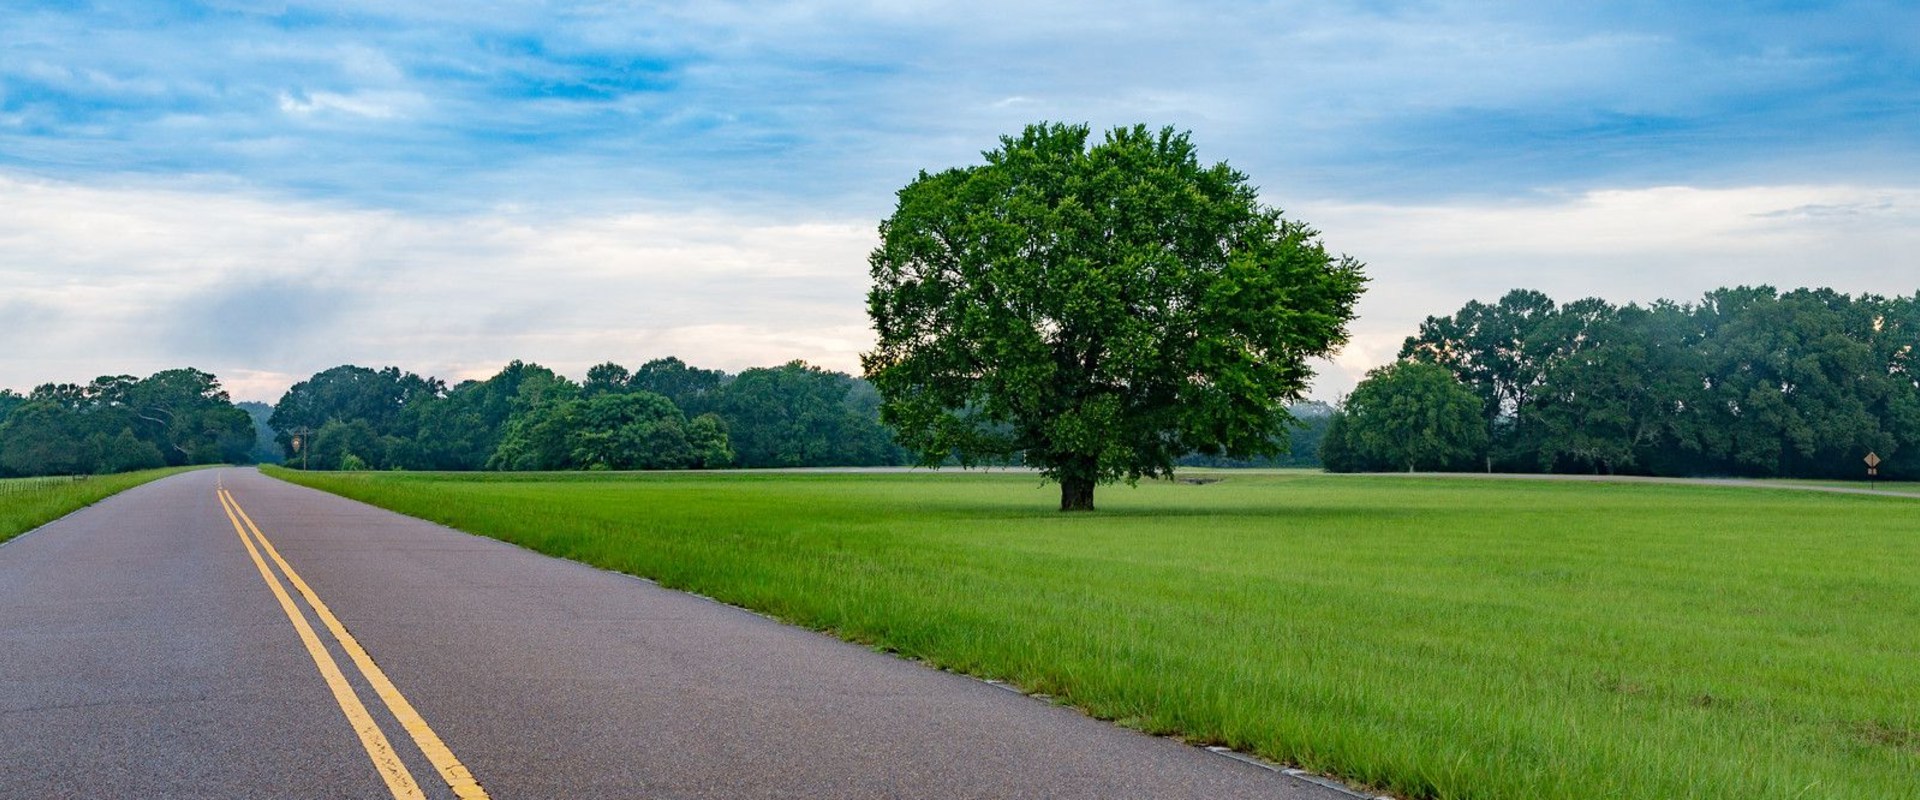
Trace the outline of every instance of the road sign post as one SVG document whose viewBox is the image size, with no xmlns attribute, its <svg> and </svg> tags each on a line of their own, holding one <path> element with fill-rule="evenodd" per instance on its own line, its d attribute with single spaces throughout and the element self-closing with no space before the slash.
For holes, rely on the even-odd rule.
<svg viewBox="0 0 1920 800">
<path fill-rule="evenodd" d="M 1869 452 L 1863 460 L 1867 466 L 1867 472 L 1871 486 L 1877 486 L 1878 466 L 1882 463 L 1882 459 L 1873 452 Z"/>
</svg>

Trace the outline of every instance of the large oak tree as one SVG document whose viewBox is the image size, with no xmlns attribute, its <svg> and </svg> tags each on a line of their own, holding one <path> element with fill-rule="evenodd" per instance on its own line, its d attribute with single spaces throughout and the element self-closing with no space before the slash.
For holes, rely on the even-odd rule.
<svg viewBox="0 0 1920 800">
<path fill-rule="evenodd" d="M 1092 146 L 1085 126 L 1034 125 L 985 154 L 986 164 L 921 175 L 899 193 L 898 210 L 881 225 L 882 244 L 871 255 L 870 315 L 879 336 L 876 348 L 862 358 L 867 374 L 883 395 L 882 416 L 925 464 L 1017 458 L 1061 484 L 1062 510 L 1091 510 L 1097 483 L 1166 474 L 1178 457 L 1190 452 L 1247 456 L 1271 453 L 1290 421 L 1285 405 L 1299 398 L 1312 374 L 1306 360 L 1332 353 L 1341 343 L 1364 282 L 1359 261 L 1328 253 L 1312 228 L 1262 204 L 1246 176 L 1223 163 L 1203 165 L 1186 134 L 1138 127 L 1115 129 Z"/>
</svg>

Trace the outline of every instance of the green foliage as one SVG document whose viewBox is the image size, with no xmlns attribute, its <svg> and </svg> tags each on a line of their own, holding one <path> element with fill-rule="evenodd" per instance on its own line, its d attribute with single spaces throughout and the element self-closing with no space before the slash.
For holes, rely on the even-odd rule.
<svg viewBox="0 0 1920 800">
<path fill-rule="evenodd" d="M 1321 455 L 1324 442 L 1337 414 L 1337 408 L 1322 401 L 1304 401 L 1288 406 L 1288 413 L 1292 421 L 1284 437 L 1276 439 L 1274 454 L 1241 458 L 1231 458 L 1221 455 L 1189 454 L 1177 460 L 1176 465 L 1183 467 L 1248 468 L 1281 468 L 1296 467 L 1315 468 L 1323 466 Z"/>
<path fill-rule="evenodd" d="M 85 450 L 94 467 L 92 471 L 100 473 L 118 473 L 160 468 L 166 465 L 164 458 L 155 444 L 138 439 L 130 428 L 122 428 L 119 433 L 111 437 L 97 431 L 89 435 L 85 444 Z"/>
<path fill-rule="evenodd" d="M 236 403 L 236 407 L 247 414 L 251 421 L 254 429 L 254 443 L 247 460 L 261 464 L 277 464 L 285 462 L 285 453 L 276 443 L 277 434 L 268 423 L 274 407 L 263 402 L 248 401 Z"/>
<path fill-rule="evenodd" d="M 535 405 L 512 417 L 500 442 L 487 464 L 488 469 L 518 471 L 542 471 L 566 469 L 573 466 L 573 454 L 569 434 L 578 427 L 578 404 L 570 400 Z"/>
<path fill-rule="evenodd" d="M 292 386 L 277 404 L 269 420 L 285 453 L 291 458 L 294 454 L 291 442 L 295 430 L 319 431 L 331 422 L 359 421 L 369 426 L 375 437 L 412 438 L 413 432 L 408 408 L 441 395 L 446 388 L 440 381 L 390 367 L 380 370 L 344 364 L 324 371 Z M 384 450 L 374 460 L 383 466 Z"/>
<path fill-rule="evenodd" d="M 468 381 L 443 391 L 441 382 L 392 369 L 376 370 L 348 365 L 321 373 L 291 389 L 273 413 L 276 424 L 318 424 L 308 459 L 313 469 L 335 469 L 349 452 L 376 469 L 458 470 L 697 469 L 731 466 L 821 466 L 898 464 L 904 457 L 878 419 L 879 395 L 869 383 L 795 362 L 778 368 L 749 370 L 733 380 L 719 371 L 691 367 L 676 358 L 661 358 L 630 372 L 613 361 L 593 366 L 579 385 L 543 366 L 515 361 L 486 381 Z"/>
<path fill-rule="evenodd" d="M 674 356 L 649 361 L 637 369 L 629 382 L 629 389 L 649 392 L 666 397 L 690 417 L 710 411 L 711 397 L 728 378 L 720 371 L 691 367 Z"/>
<path fill-rule="evenodd" d="M 728 466 L 734 463 L 736 455 L 730 444 L 729 428 L 724 419 L 717 414 L 707 413 L 691 419 L 687 427 L 687 439 L 691 449 L 694 468 L 719 468 Z"/>
<path fill-rule="evenodd" d="M 1509 800 L 1720 800 L 1914 797 L 1920 628 L 1920 540 L 1912 534 L 1916 500 L 1767 490 L 1609 483 L 1236 474 L 1204 487 L 1154 481 L 1108 495 L 1096 515 L 1058 515 L 1030 475 L 852 475 L 294 476 L 304 482 L 534 549 L 656 579 L 953 670 L 998 679 L 1141 729 L 1358 779 L 1397 797 Z"/>
<path fill-rule="evenodd" d="M 343 420 L 333 419 L 321 427 L 313 436 L 307 446 L 312 451 L 305 454 L 303 461 L 309 468 L 321 470 L 347 469 L 350 457 L 362 469 L 387 463 L 387 455 L 394 441 L 382 437 L 369 421 L 361 419 Z"/>
<path fill-rule="evenodd" d="M 84 422 L 77 413 L 61 406 L 54 401 L 42 399 L 28 402 L 16 409 L 0 427 L 0 468 L 13 475 L 46 475 L 91 473 L 94 465 L 87 462 L 82 444 L 85 434 L 80 426 Z"/>
<path fill-rule="evenodd" d="M 881 465 L 901 463 L 902 455 L 874 413 L 874 390 L 854 378 L 794 361 L 777 368 L 748 369 L 713 393 L 711 407 L 724 420 L 738 464 L 745 467 L 771 467 Z"/>
<path fill-rule="evenodd" d="M 1358 262 L 1329 254 L 1311 228 L 1262 205 L 1246 177 L 1224 164 L 1202 165 L 1185 133 L 1118 128 L 1090 148 L 1086 126 L 1034 125 L 985 154 L 987 164 L 924 174 L 900 191 L 897 211 L 881 225 L 882 245 L 872 253 L 869 312 L 880 340 L 862 364 L 886 400 L 881 415 L 925 465 L 1019 457 L 1062 485 L 1062 509 L 1091 508 L 1094 484 L 1164 474 L 1188 452 L 1242 456 L 1272 453 L 1287 424 L 1286 404 L 1298 399 L 1312 373 L 1305 362 L 1340 345 L 1364 280 Z"/>
<path fill-rule="evenodd" d="M 122 401 L 134 418 L 134 427 L 159 448 L 169 465 L 228 463 L 244 462 L 254 443 L 254 426 L 246 413 L 235 407 L 215 376 L 195 369 L 188 368 L 162 371 L 145 379 L 125 383 Z"/>
<path fill-rule="evenodd" d="M 588 369 L 585 380 L 581 384 L 582 396 L 590 397 L 608 393 L 623 393 L 628 391 L 632 374 L 624 367 L 614 362 L 605 362 Z"/>
<path fill-rule="evenodd" d="M 4 423 L 14 410 L 25 404 L 27 398 L 9 389 L 0 389 L 0 423 Z"/>
<path fill-rule="evenodd" d="M 726 466 L 728 447 L 724 426 L 705 416 L 698 425 L 688 423 L 681 411 L 664 397 L 646 391 L 601 391 L 583 398 L 559 398 L 535 404 L 513 418 L 489 467 L 504 470 L 544 470 L 593 469 L 597 470 L 678 469 Z"/>
<path fill-rule="evenodd" d="M 26 399 L 9 393 L 9 412 L 0 423 L 0 474 L 27 475 L 104 473 L 161 466 L 240 462 L 245 460 L 255 437 L 248 415 L 234 406 L 213 375 L 190 368 L 161 371 L 143 380 L 124 375 L 99 377 L 89 384 L 47 384 L 36 388 Z"/>
<path fill-rule="evenodd" d="M 412 436 L 401 440 L 395 454 L 395 465 L 413 469 L 438 470 L 476 470 L 485 468 L 496 452 L 511 417 L 526 404 L 522 401 L 522 385 L 556 385 L 565 380 L 548 369 L 516 360 L 485 381 L 467 381 L 455 387 L 443 397 L 427 397 L 408 405 L 405 417 Z"/>
<path fill-rule="evenodd" d="M 1491 459 L 1500 469 L 1843 478 L 1863 478 L 1862 457 L 1871 450 L 1888 461 L 1882 472 L 1892 478 L 1920 476 L 1920 377 L 1913 356 L 1920 343 L 1920 297 L 1853 297 L 1826 289 L 1802 289 L 1783 294 L 1765 286 L 1715 290 L 1694 305 L 1613 306 L 1595 298 L 1557 306 L 1539 292 L 1516 291 L 1492 306 L 1472 301 L 1451 317 L 1428 319 L 1402 349 L 1402 356 L 1444 366 L 1479 394 L 1494 437 Z"/>
<path fill-rule="evenodd" d="M 1334 461 L 1343 467 L 1375 468 L 1383 466 L 1410 471 L 1461 467 L 1485 451 L 1488 427 L 1481 415 L 1481 400 L 1446 368 L 1424 363 L 1403 361 L 1370 371 L 1345 401 Z M 1359 466 L 1347 461 L 1360 453 Z"/>
</svg>

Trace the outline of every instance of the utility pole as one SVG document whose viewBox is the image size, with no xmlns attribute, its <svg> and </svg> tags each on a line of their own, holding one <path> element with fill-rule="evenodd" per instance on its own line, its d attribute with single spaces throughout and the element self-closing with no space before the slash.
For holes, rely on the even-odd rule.
<svg viewBox="0 0 1920 800">
<path fill-rule="evenodd" d="M 292 444 L 295 451 L 301 458 L 301 469 L 305 472 L 308 468 L 312 432 L 310 428 L 304 426 L 291 432 L 292 436 Z"/>
</svg>

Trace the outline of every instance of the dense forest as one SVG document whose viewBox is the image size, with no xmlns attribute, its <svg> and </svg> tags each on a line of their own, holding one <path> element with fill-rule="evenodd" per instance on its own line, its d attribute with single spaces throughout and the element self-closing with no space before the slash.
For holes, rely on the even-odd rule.
<svg viewBox="0 0 1920 800">
<path fill-rule="evenodd" d="M 1402 348 L 1399 362 L 1373 371 L 1337 408 L 1310 402 L 1292 407 L 1297 424 L 1271 457 L 1241 462 L 1190 454 L 1183 466 L 1318 466 L 1342 472 L 1419 469 L 1831 478 L 1863 478 L 1867 453 L 1879 455 L 1884 478 L 1920 479 L 1920 297 L 1849 296 L 1825 288 L 1777 292 L 1764 286 L 1716 290 L 1697 302 L 1616 306 L 1595 298 L 1560 304 L 1538 291 L 1517 290 L 1491 303 L 1471 302 L 1450 316 L 1428 318 Z M 315 469 L 540 470 L 897 465 L 910 460 L 878 418 L 879 394 L 865 380 L 796 362 L 732 374 L 694 367 L 669 356 L 631 370 L 610 362 L 593 367 L 577 382 L 538 365 L 514 361 L 491 378 L 452 385 L 395 368 L 335 367 L 294 385 L 276 405 L 232 402 L 213 375 L 193 369 L 165 370 L 144 379 L 108 375 L 85 385 L 45 384 L 24 395 L 0 389 L 0 476 L 103 473 L 170 465 L 288 461 Z"/>
<path fill-rule="evenodd" d="M 1327 468 L 1339 471 L 1419 469 L 1831 478 L 1865 478 L 1867 453 L 1886 459 L 1879 472 L 1890 479 L 1920 477 L 1920 296 L 1888 298 L 1807 288 L 1784 293 L 1764 286 L 1715 290 L 1694 304 L 1613 305 L 1594 298 L 1559 305 L 1538 291 L 1515 290 L 1494 303 L 1471 302 L 1451 316 L 1428 318 L 1402 348 L 1401 363 L 1375 370 L 1344 402 L 1322 449 Z"/>
<path fill-rule="evenodd" d="M 316 469 L 506 470 L 657 469 L 895 465 L 906 458 L 878 419 L 878 394 L 865 381 L 795 361 L 778 367 L 749 369 L 735 375 L 691 366 L 670 356 L 631 369 L 612 363 L 596 365 L 578 383 L 541 366 L 514 361 L 489 379 L 453 385 L 391 367 L 378 369 L 348 365 L 326 370 L 290 388 L 267 420 L 289 464 Z"/>
<path fill-rule="evenodd" d="M 0 389 L 0 476 L 109 473 L 167 466 L 246 462 L 256 442 L 256 432 L 247 414 L 234 405 L 213 375 L 188 368 L 162 371 L 144 379 L 123 375 L 101 377 L 88 384 L 44 384 L 24 395 Z"/>
</svg>

